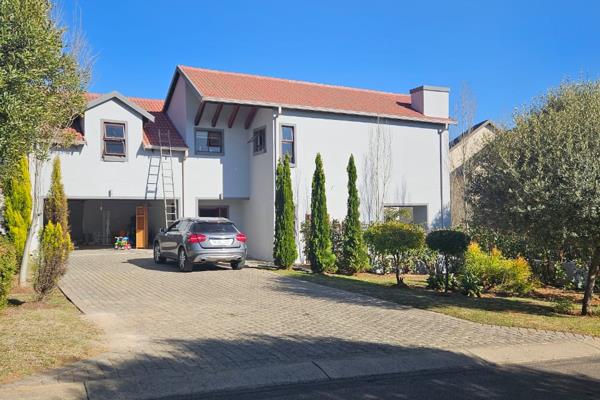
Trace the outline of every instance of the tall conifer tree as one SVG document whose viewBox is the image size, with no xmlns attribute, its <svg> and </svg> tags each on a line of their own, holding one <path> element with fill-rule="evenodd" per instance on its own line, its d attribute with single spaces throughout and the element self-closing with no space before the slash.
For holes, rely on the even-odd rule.
<svg viewBox="0 0 600 400">
<path fill-rule="evenodd" d="M 276 214 L 274 247 L 273 254 L 275 265 L 286 268 L 290 268 L 298 256 L 295 239 L 295 213 L 293 199 L 290 164 L 289 156 L 286 153 L 285 160 L 278 162 L 276 173 L 276 193 L 275 210 Z"/>
<path fill-rule="evenodd" d="M 335 256 L 332 251 L 332 245 L 330 235 L 330 227 L 329 218 L 327 210 L 325 186 L 325 178 L 321 156 L 318 153 L 315 160 L 315 170 L 312 182 L 311 205 L 311 216 L 309 258 L 313 272 L 335 272 Z"/>
<path fill-rule="evenodd" d="M 32 199 L 31 194 L 31 185 L 28 160 L 26 157 L 22 157 L 9 177 L 3 181 L 4 207 L 4 223 L 9 237 L 15 247 L 15 251 L 19 260 L 23 252 L 31 218 Z"/>
<path fill-rule="evenodd" d="M 368 266 L 368 256 L 360 222 L 360 210 L 359 212 L 360 203 L 359 196 L 356 184 L 357 178 L 357 173 L 353 155 L 351 155 L 347 166 L 348 180 L 348 187 L 347 214 L 344 222 L 343 243 L 343 269 L 349 273 L 354 273 L 364 271 Z"/>
</svg>

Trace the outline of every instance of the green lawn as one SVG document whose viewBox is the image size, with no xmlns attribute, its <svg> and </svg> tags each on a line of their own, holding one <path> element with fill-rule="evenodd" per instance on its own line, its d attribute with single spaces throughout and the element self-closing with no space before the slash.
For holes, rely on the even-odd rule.
<svg viewBox="0 0 600 400">
<path fill-rule="evenodd" d="M 47 368 L 56 367 L 65 363 L 87 358 L 99 352 L 102 348 L 97 340 L 100 336 L 99 330 L 90 322 L 82 318 L 81 313 L 59 290 L 55 290 L 45 302 L 33 302 L 33 295 L 30 290 L 15 289 L 9 297 L 11 303 L 0 312 L 0 383 L 11 381 Z"/>
<path fill-rule="evenodd" d="M 507 297 L 490 295 L 480 298 L 471 298 L 458 293 L 454 293 L 447 295 L 426 289 L 424 280 L 408 276 L 404 281 L 411 287 L 403 289 L 395 286 L 395 278 L 391 276 L 381 276 L 373 274 L 360 274 L 359 276 L 321 275 L 298 271 L 279 270 L 275 273 L 336 288 L 359 293 L 400 304 L 428 310 L 471 321 L 495 325 L 531 328 L 572 332 L 600 336 L 600 306 L 595 307 L 595 317 L 583 317 L 576 315 L 579 305 L 575 305 L 573 311 L 574 315 L 567 315 L 559 314 L 554 311 L 554 303 L 548 300 L 530 297 Z"/>
</svg>

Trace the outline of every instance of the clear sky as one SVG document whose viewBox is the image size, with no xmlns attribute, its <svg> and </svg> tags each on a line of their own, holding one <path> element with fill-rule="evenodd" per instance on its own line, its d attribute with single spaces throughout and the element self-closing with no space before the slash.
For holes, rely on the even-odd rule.
<svg viewBox="0 0 600 400">
<path fill-rule="evenodd" d="M 477 102 L 476 122 L 487 118 L 509 123 L 513 110 L 567 78 L 600 78 L 600 1 L 483 1 L 377 1 L 280 1 L 104 0 L 58 0 L 66 24 L 79 20 L 93 52 L 97 57 L 91 91 L 104 92 L 116 90 L 128 96 L 164 98 L 176 64 L 404 93 L 421 84 L 447 86 L 451 88 L 451 108 L 455 110 L 457 94 L 464 84 L 468 85 Z"/>
</svg>

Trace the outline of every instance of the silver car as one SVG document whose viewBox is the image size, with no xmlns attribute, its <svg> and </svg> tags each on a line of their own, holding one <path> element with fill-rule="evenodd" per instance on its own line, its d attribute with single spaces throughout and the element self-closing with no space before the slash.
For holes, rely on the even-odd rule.
<svg viewBox="0 0 600 400">
<path fill-rule="evenodd" d="M 156 263 L 163 263 L 168 259 L 175 259 L 181 272 L 192 272 L 194 264 L 220 262 L 228 262 L 234 270 L 238 270 L 244 267 L 247 253 L 246 235 L 240 232 L 231 220 L 224 218 L 210 218 L 184 218 L 176 221 L 166 229 L 162 228 L 153 243 L 154 259 Z"/>
</svg>

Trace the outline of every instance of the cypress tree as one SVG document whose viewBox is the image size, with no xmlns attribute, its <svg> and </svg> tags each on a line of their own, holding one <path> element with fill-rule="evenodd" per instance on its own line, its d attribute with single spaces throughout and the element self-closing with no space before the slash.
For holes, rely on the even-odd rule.
<svg viewBox="0 0 600 400">
<path fill-rule="evenodd" d="M 335 264 L 336 258 L 332 251 L 332 245 L 330 235 L 330 230 L 329 217 L 327 211 L 325 185 L 325 178 L 321 156 L 318 152 L 315 161 L 316 166 L 312 182 L 311 205 L 311 224 L 309 252 L 309 259 L 313 272 L 335 272 Z"/>
<path fill-rule="evenodd" d="M 55 224 L 60 224 L 63 231 L 63 233 L 68 233 L 69 229 L 68 222 L 68 209 L 67 200 L 62 182 L 61 171 L 61 164 L 58 155 L 54 160 L 50 187 L 47 200 L 45 206 L 45 215 L 48 220 Z"/>
<path fill-rule="evenodd" d="M 4 213 L 4 221 L 9 238 L 15 247 L 15 252 L 19 261 L 22 257 L 31 218 L 32 199 L 31 196 L 31 185 L 28 161 L 26 157 L 22 157 L 17 164 L 15 169 L 11 176 L 4 181 L 3 186 L 3 190 L 5 206 Z"/>
<path fill-rule="evenodd" d="M 293 265 L 298 255 L 295 240 L 295 212 L 294 208 L 290 166 L 289 155 L 286 154 L 284 161 L 279 160 L 276 172 L 276 191 L 275 210 L 276 214 L 275 229 L 275 235 L 273 255 L 275 264 L 280 267 L 289 268 Z"/>
<path fill-rule="evenodd" d="M 360 203 L 359 196 L 356 184 L 357 178 L 357 174 L 353 155 L 351 155 L 347 166 L 348 180 L 348 187 L 347 214 L 344 222 L 343 241 L 343 263 L 345 271 L 352 274 L 358 272 L 364 271 L 368 266 L 368 256 L 366 246 L 363 237 L 360 221 L 360 210 L 359 212 Z"/>
</svg>

